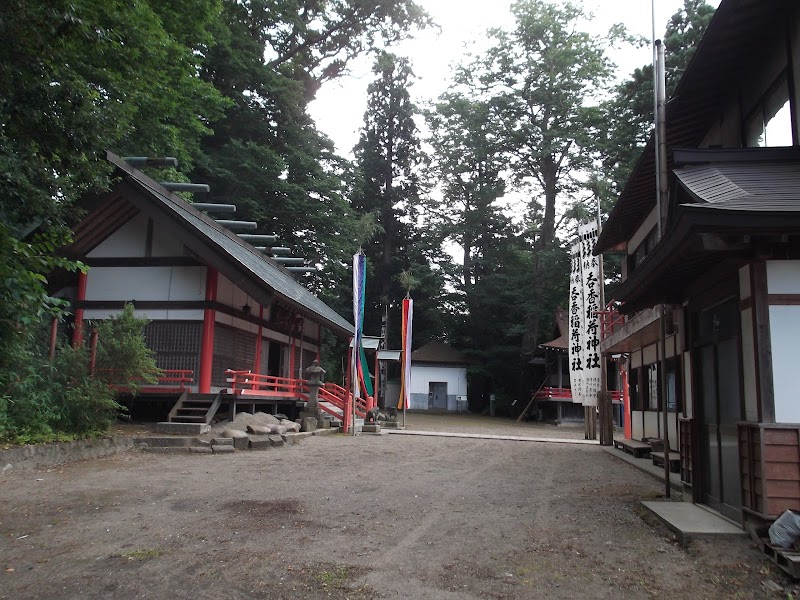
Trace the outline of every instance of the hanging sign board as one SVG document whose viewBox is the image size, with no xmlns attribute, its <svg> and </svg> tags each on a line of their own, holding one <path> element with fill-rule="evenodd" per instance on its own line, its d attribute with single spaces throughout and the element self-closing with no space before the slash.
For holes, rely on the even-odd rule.
<svg viewBox="0 0 800 600">
<path fill-rule="evenodd" d="M 584 355 L 583 332 L 585 328 L 585 313 L 583 304 L 581 247 L 579 243 L 572 246 L 571 257 L 569 308 L 569 347 L 570 383 L 573 402 L 583 404 L 584 400 L 584 378 L 583 374 L 585 361 Z"/>
<path fill-rule="evenodd" d="M 584 406 L 596 406 L 598 393 L 600 393 L 602 361 L 599 348 L 600 342 L 600 318 L 597 311 L 601 310 L 600 301 L 600 266 L 599 257 L 593 255 L 598 235 L 598 227 L 595 221 L 579 226 L 579 237 L 584 317 L 581 341 L 583 356 L 582 384 L 583 402 Z"/>
</svg>

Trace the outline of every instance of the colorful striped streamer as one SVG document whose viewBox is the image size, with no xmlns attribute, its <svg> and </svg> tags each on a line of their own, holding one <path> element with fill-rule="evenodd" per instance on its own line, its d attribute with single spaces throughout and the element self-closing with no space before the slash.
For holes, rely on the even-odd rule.
<svg viewBox="0 0 800 600">
<path fill-rule="evenodd" d="M 408 409 L 410 405 L 411 369 L 412 333 L 413 309 L 413 300 L 407 297 L 403 300 L 402 309 L 401 352 L 402 350 L 401 383 L 400 396 L 397 407 Z"/>
</svg>

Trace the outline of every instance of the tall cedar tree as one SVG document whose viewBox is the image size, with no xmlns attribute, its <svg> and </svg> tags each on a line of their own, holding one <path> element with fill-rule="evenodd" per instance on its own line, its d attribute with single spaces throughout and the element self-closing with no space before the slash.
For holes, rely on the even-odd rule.
<svg viewBox="0 0 800 600">
<path fill-rule="evenodd" d="M 368 87 L 368 100 L 363 129 L 358 143 L 354 149 L 361 178 L 361 186 L 353 200 L 354 207 L 364 213 L 375 212 L 382 229 L 364 249 L 368 257 L 372 275 L 367 297 L 371 311 L 370 325 L 375 326 L 375 314 L 382 315 L 392 302 L 399 300 L 395 278 L 404 268 L 402 261 L 410 236 L 409 216 L 418 196 L 418 179 L 416 171 L 420 160 L 420 145 L 413 117 L 416 111 L 409 94 L 409 88 L 414 77 L 408 60 L 385 52 L 380 54 L 373 67 L 376 78 Z"/>
</svg>

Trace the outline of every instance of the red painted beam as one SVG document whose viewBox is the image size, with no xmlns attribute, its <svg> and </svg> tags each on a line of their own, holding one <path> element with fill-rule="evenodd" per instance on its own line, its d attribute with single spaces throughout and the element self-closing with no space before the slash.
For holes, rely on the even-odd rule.
<svg viewBox="0 0 800 600">
<path fill-rule="evenodd" d="M 199 386 L 198 393 L 210 393 L 213 358 L 215 315 L 216 311 L 207 307 L 204 311 L 203 327 L 202 331 L 200 365 L 198 381 Z M 216 301 L 218 280 L 218 271 L 208 266 L 207 271 L 205 301 Z"/>
</svg>

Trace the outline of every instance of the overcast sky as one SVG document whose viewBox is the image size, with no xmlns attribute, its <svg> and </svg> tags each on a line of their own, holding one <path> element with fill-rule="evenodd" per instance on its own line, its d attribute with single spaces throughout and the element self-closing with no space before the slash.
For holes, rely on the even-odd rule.
<svg viewBox="0 0 800 600">
<path fill-rule="evenodd" d="M 415 102 L 423 104 L 434 99 L 446 90 L 450 79 L 451 65 L 458 62 L 464 55 L 466 46 L 473 43 L 485 45 L 487 28 L 511 26 L 513 21 L 509 11 L 510 0 L 418 0 L 442 30 L 420 32 L 416 37 L 391 50 L 396 54 L 409 57 L 418 80 L 411 89 Z M 349 156 L 357 140 L 366 104 L 366 88 L 374 76 L 371 72 L 372 58 L 353 63 L 350 74 L 339 81 L 326 84 L 317 94 L 317 99 L 311 104 L 311 113 L 321 131 L 331 137 L 336 144 L 339 154 Z M 615 23 L 622 22 L 631 34 L 645 36 L 650 39 L 652 29 L 651 0 L 583 0 L 584 8 L 595 15 L 585 30 L 602 35 Z M 611 54 L 622 78 L 635 68 L 652 62 L 652 51 L 649 45 L 639 48 L 628 48 Z M 683 4 L 683 0 L 655 0 L 656 35 L 662 35 L 668 20 Z M 708 0 L 716 7 L 720 0 Z"/>
</svg>

